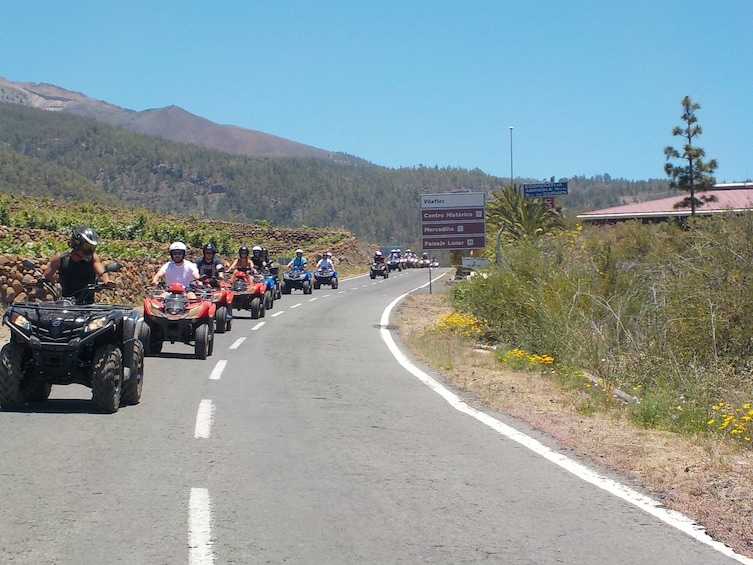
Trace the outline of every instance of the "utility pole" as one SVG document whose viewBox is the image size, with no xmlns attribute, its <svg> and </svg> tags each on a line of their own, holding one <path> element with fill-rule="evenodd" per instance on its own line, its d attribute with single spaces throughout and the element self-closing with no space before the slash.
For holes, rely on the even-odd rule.
<svg viewBox="0 0 753 565">
<path fill-rule="evenodd" d="M 510 138 L 510 173 L 511 187 L 514 188 L 513 165 L 513 125 L 509 126 Z"/>
</svg>

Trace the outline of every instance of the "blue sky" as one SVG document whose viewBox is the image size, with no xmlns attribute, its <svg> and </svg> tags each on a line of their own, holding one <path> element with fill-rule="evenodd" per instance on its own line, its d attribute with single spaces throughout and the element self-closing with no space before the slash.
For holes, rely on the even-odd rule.
<svg viewBox="0 0 753 565">
<path fill-rule="evenodd" d="M 0 5 L 0 76 L 12 81 L 49 83 L 136 111 L 173 105 L 216 122 L 254 129 L 332 151 L 342 151 L 387 167 L 416 166 L 477 168 L 494 175 L 539 179 L 604 174 L 634 180 L 664 177 L 664 146 L 682 147 L 682 138 L 671 136 L 672 127 L 682 125 L 680 100 L 687 94 L 702 106 L 696 115 L 704 131 L 695 144 L 718 161 L 717 182 L 739 181 L 753 178 L 753 0 L 628 0 L 621 2 L 582 0 L 308 0 L 125 0 L 1 0 Z"/>
</svg>

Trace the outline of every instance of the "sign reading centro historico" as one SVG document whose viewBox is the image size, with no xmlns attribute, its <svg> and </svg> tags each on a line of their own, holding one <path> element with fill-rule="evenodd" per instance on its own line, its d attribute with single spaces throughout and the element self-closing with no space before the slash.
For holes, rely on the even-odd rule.
<svg viewBox="0 0 753 565">
<path fill-rule="evenodd" d="M 422 249 L 429 250 L 479 249 L 486 247 L 485 218 L 485 193 L 444 193 L 444 194 L 421 195 L 421 215 Z"/>
</svg>

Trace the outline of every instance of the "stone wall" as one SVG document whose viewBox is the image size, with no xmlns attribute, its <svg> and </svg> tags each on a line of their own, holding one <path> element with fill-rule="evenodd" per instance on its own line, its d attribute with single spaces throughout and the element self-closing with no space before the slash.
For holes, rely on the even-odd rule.
<svg viewBox="0 0 753 565">
<path fill-rule="evenodd" d="M 139 304 L 143 298 L 154 274 L 161 265 L 169 259 L 166 243 L 128 241 L 123 243 L 127 248 L 150 249 L 150 255 L 162 258 L 154 259 L 147 258 L 139 259 L 112 257 L 104 253 L 100 256 L 105 265 L 116 260 L 122 264 L 121 271 L 109 275 L 117 284 L 115 291 L 102 291 L 97 294 L 96 301 L 101 302 L 131 304 Z M 291 229 L 271 228 L 272 233 L 266 234 L 255 226 L 249 233 L 237 234 L 240 244 L 250 247 L 267 239 L 277 241 L 280 249 L 270 248 L 270 256 L 275 257 L 284 250 L 301 246 L 310 262 L 318 259 L 324 251 L 333 252 L 338 269 L 367 265 L 369 260 L 368 249 L 362 249 L 355 237 L 348 237 L 325 249 L 316 248 L 314 236 L 321 237 L 321 232 Z M 24 300 L 28 298 L 24 290 L 24 283 L 34 283 L 49 263 L 49 258 L 36 258 L 30 255 L 10 254 L 0 254 L 0 304 L 3 308 L 15 300 Z M 53 238 L 61 242 L 67 242 L 68 236 L 62 233 L 43 230 L 11 228 L 7 226 L 0 226 L 0 236 L 9 239 L 16 247 L 45 238 Z M 188 257 L 194 259 L 201 257 L 201 249 L 188 247 Z M 25 258 L 33 261 L 37 267 L 36 271 L 24 269 L 22 262 Z M 221 256 L 227 268 L 236 256 Z M 34 298 L 45 298 L 35 291 Z"/>
</svg>

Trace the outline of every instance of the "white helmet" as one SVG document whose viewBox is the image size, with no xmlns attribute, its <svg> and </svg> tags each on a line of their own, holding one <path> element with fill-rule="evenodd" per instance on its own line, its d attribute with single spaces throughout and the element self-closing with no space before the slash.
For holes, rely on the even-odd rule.
<svg viewBox="0 0 753 565">
<path fill-rule="evenodd" d="M 303 254 L 303 250 L 299 248 L 300 249 L 296 249 L 295 253 L 298 254 Z"/>
<path fill-rule="evenodd" d="M 172 253 L 174 251 L 181 251 L 185 253 L 187 252 L 187 248 L 185 244 L 184 243 L 179 241 L 175 241 L 170 245 L 169 249 L 169 253 Z"/>
<path fill-rule="evenodd" d="M 261 252 L 262 250 L 262 248 L 261 247 L 257 245 L 252 248 L 252 252 L 257 252 L 255 251 Z"/>
<path fill-rule="evenodd" d="M 375 256 L 382 256 L 382 252 L 380 251 L 376 251 L 375 254 Z"/>
</svg>

